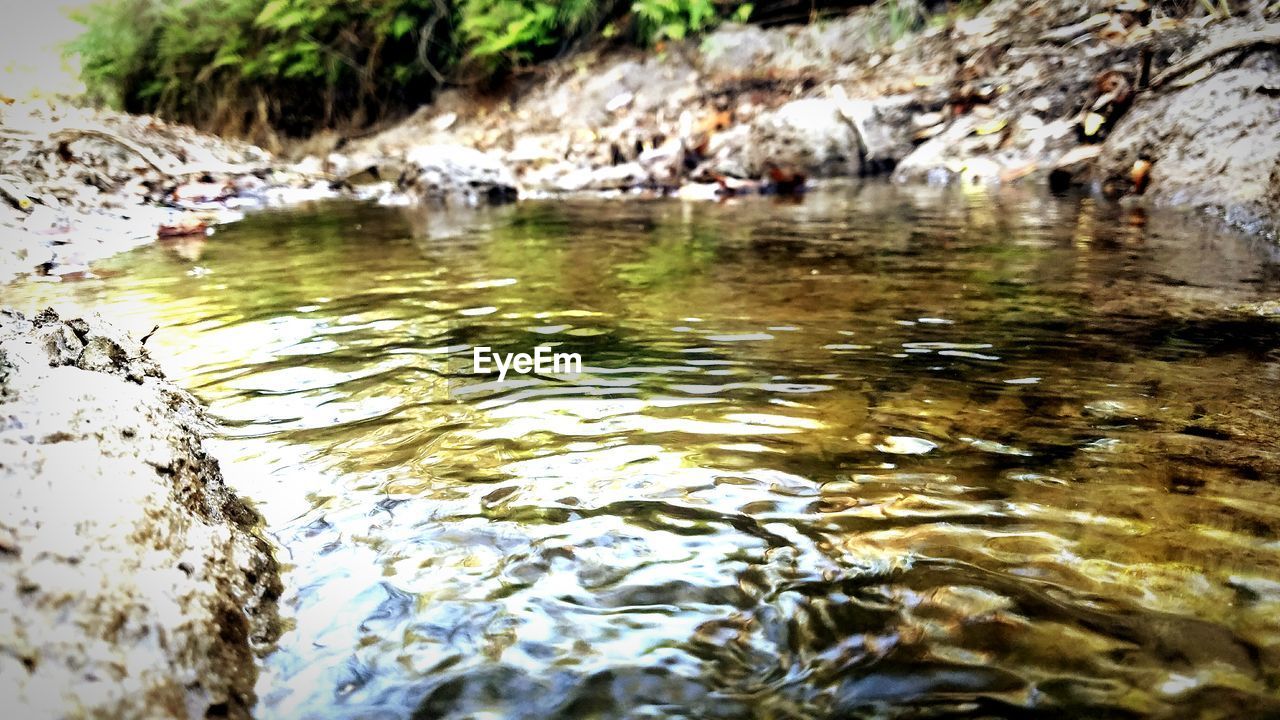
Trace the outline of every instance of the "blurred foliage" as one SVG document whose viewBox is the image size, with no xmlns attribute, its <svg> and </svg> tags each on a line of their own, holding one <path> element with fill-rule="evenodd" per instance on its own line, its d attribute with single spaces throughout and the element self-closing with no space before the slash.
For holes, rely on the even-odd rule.
<svg viewBox="0 0 1280 720">
<path fill-rule="evenodd" d="M 495 71 L 505 66 L 519 65 L 545 55 L 548 49 L 591 33 L 612 10 L 614 2 L 592 0 L 564 0 L 560 2 L 548 2 L 541 0 L 462 0 L 459 9 L 458 25 L 461 45 L 465 48 L 465 57 L 478 61 L 486 70 Z"/>
<path fill-rule="evenodd" d="M 711 0 L 635 0 L 632 7 L 640 29 L 640 35 L 650 42 L 656 42 L 666 39 L 681 40 L 689 34 L 703 31 L 716 20 L 717 11 Z"/>
<path fill-rule="evenodd" d="M 67 50 L 79 54 L 85 82 L 92 99 L 134 112 L 152 112 L 231 134 L 251 134 L 269 127 L 297 134 L 342 120 L 363 123 L 382 115 L 389 107 L 421 97 L 440 79 L 435 65 L 449 61 L 449 43 L 431 41 L 449 5 L 441 0 L 103 0 L 76 14 L 86 31 Z"/>
<path fill-rule="evenodd" d="M 605 37 L 645 45 L 679 39 L 709 29 L 724 18 L 746 21 L 751 4 L 708 0 L 102 0 L 73 15 L 85 30 L 66 50 L 80 56 L 84 80 L 93 101 L 133 112 L 150 112 L 228 134 L 261 137 L 276 130 L 293 136 L 333 126 L 360 126 L 428 101 L 434 88 L 449 84 L 492 82 L 524 67 L 559 55 L 579 43 Z"/>
</svg>

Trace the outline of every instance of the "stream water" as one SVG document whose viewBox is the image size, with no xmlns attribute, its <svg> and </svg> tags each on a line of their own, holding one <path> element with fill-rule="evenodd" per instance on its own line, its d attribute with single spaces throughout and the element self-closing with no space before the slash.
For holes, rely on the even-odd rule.
<svg viewBox="0 0 1280 720">
<path fill-rule="evenodd" d="M 1280 715 L 1280 323 L 1227 312 L 1229 305 L 1280 296 L 1280 255 L 1267 244 L 1209 232 L 1180 217 L 1147 216 L 1082 199 L 869 186 L 814 194 L 799 202 L 545 201 L 465 214 L 338 205 L 257 215 L 210 238 L 161 243 L 99 264 L 93 278 L 24 284 L 6 291 L 28 310 L 49 303 L 96 310 L 141 332 L 162 326 L 148 345 L 173 379 L 201 397 L 224 426 L 213 446 L 232 485 L 261 509 L 284 566 L 286 630 L 259 683 L 261 718 L 1263 717 Z M 528 352 L 537 344 L 582 355 L 579 377 L 474 375 L 472 346 Z"/>
</svg>

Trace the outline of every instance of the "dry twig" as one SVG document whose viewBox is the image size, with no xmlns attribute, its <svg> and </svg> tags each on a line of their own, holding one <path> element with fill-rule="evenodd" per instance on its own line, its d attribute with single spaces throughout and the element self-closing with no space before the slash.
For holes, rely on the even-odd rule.
<svg viewBox="0 0 1280 720">
<path fill-rule="evenodd" d="M 1169 81 L 1184 74 L 1221 55 L 1231 51 L 1251 48 L 1260 45 L 1280 45 L 1280 23 L 1271 23 L 1259 29 L 1225 34 L 1207 44 L 1200 50 L 1193 53 L 1188 57 L 1170 66 L 1153 77 L 1150 84 L 1150 88 L 1157 88 Z"/>
<path fill-rule="evenodd" d="M 61 142 L 68 142 L 85 137 L 92 137 L 109 141 L 122 146 L 137 155 L 153 168 L 166 176 L 172 176 L 174 168 L 165 164 L 154 152 L 128 139 L 104 130 L 94 129 L 63 129 L 50 134 L 50 139 Z"/>
</svg>

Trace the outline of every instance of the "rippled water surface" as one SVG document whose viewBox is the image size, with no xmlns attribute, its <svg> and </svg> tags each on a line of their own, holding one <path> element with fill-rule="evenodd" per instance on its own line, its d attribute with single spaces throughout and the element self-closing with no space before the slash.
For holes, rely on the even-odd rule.
<svg viewBox="0 0 1280 720">
<path fill-rule="evenodd" d="M 150 345 L 173 377 L 208 403 L 225 428 L 215 446 L 230 481 L 262 510 L 286 568 L 283 608 L 291 626 L 265 664 L 259 710 L 262 718 L 413 718 L 1264 717 L 1280 711 L 1280 323 L 1224 312 L 1223 307 L 1280 295 L 1280 261 L 1267 245 L 1209 233 L 1182 220 L 1095 207 L 1090 200 L 865 188 L 811 195 L 801 203 L 537 202 L 475 214 L 338 206 L 257 216 L 210 239 L 148 247 L 97 267 L 97 277 L 14 289 L 28 308 L 49 301 L 96 307 L 142 331 L 161 325 Z M 524 352 L 541 343 L 584 358 L 581 377 L 484 378 L 470 372 L 472 346 Z"/>
</svg>

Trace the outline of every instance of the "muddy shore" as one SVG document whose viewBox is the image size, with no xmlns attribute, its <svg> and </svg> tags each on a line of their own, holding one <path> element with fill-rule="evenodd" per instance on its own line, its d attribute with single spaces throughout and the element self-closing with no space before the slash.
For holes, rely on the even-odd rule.
<svg viewBox="0 0 1280 720">
<path fill-rule="evenodd" d="M 262 149 L 149 117 L 78 108 L 66 103 L 29 102 L 0 107 L 0 283 L 30 272 L 54 276 L 83 275 L 94 261 L 167 237 L 212 234 L 218 224 L 239 220 L 248 210 L 337 195 L 322 178 L 298 176 Z"/>
<path fill-rule="evenodd" d="M 141 344 L 97 318 L 64 319 L 49 310 L 29 319 L 12 312 L 0 313 L 0 694 L 11 717 L 248 718 L 255 701 L 256 655 L 274 642 L 280 579 L 269 547 L 257 532 L 257 514 L 226 490 L 217 461 L 206 452 L 201 441 L 209 429 L 200 406 L 190 395 L 166 381 Z"/>
</svg>

